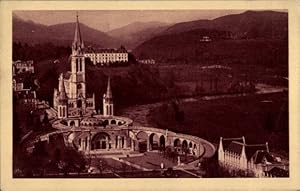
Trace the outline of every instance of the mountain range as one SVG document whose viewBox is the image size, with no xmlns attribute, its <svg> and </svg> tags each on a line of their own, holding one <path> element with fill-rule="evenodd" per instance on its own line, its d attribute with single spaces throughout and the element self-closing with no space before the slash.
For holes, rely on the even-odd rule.
<svg viewBox="0 0 300 191">
<path fill-rule="evenodd" d="M 212 20 L 200 20 L 175 24 L 156 36 L 142 43 L 133 50 L 134 55 L 140 59 L 146 59 L 151 58 L 161 63 L 195 63 L 199 64 L 220 63 L 229 64 L 227 63 L 256 64 L 260 64 L 287 65 L 288 39 L 288 17 L 287 13 L 271 11 L 248 11 L 239 14 L 223 16 Z M 200 41 L 205 36 L 209 37 L 211 41 L 207 42 Z"/>
<path fill-rule="evenodd" d="M 106 33 L 87 26 L 81 23 L 81 32 L 86 46 L 89 45 L 109 48 L 116 47 L 124 44 L 127 49 L 132 49 L 136 56 L 143 58 L 143 55 L 157 59 L 159 55 L 149 54 L 152 50 L 162 50 L 159 56 L 164 55 L 165 51 L 181 51 L 176 49 L 172 50 L 172 44 L 182 43 L 186 45 L 195 52 L 195 47 L 190 39 L 200 38 L 204 35 L 210 36 L 211 32 L 215 34 L 219 34 L 224 37 L 224 34 L 228 35 L 233 39 L 256 39 L 260 38 L 267 39 L 287 39 L 288 33 L 288 14 L 284 12 L 268 11 L 247 11 L 243 13 L 223 16 L 212 20 L 199 20 L 172 24 L 153 21 L 154 22 L 137 22 L 106 32 Z M 31 21 L 25 21 L 14 15 L 13 18 L 13 41 L 21 42 L 29 44 L 51 42 L 54 44 L 69 46 L 73 39 L 74 33 L 75 23 L 66 23 L 48 26 L 35 23 Z M 160 48 L 162 47 L 169 50 L 164 50 Z M 179 46 L 178 48 L 183 48 Z"/>
<path fill-rule="evenodd" d="M 249 38 L 265 37 L 268 38 L 270 37 L 275 38 L 283 35 L 287 35 L 288 25 L 287 21 L 288 14 L 284 12 L 268 11 L 247 11 L 243 13 L 223 16 L 212 20 L 199 20 L 187 22 L 177 23 L 165 30 L 163 34 L 170 34 L 184 32 L 192 30 L 201 28 L 210 29 L 224 30 L 232 32 L 239 36 L 246 36 Z"/>
<path fill-rule="evenodd" d="M 13 19 L 13 42 L 20 42 L 29 44 L 46 43 L 50 42 L 56 45 L 62 45 L 69 46 L 72 42 L 74 37 L 75 23 L 66 23 L 48 26 L 40 24 L 35 23 L 31 21 L 25 21 L 19 18 L 14 16 Z M 90 45 L 110 48 L 117 47 L 121 45 L 119 40 L 112 37 L 103 32 L 89 27 L 81 23 L 80 24 L 80 28 L 84 41 L 85 45 Z"/>
</svg>

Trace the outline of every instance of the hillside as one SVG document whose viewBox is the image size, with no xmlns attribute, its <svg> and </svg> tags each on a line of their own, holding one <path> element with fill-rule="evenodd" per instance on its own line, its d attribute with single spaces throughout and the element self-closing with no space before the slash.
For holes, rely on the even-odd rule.
<svg viewBox="0 0 300 191">
<path fill-rule="evenodd" d="M 160 22 L 156 22 L 155 21 L 151 22 L 135 22 L 125 26 L 112 30 L 106 33 L 113 37 L 121 40 L 124 45 L 130 49 L 134 48 L 141 43 L 157 35 L 162 32 L 170 26 L 170 24 Z"/>
<path fill-rule="evenodd" d="M 201 64 L 199 65 L 215 64 L 236 65 L 234 66 L 249 65 L 257 66 L 259 65 L 270 68 L 279 68 L 283 71 L 283 75 L 287 75 L 288 59 L 287 21 L 287 14 L 278 12 L 266 11 L 258 12 L 248 11 L 241 14 L 224 16 L 213 20 L 201 20 L 176 24 L 168 29 L 163 33 L 146 41 L 133 50 L 133 52 L 137 58 L 141 59 L 154 58 L 158 63 L 171 64 Z M 203 36 L 210 36 L 211 42 L 205 42 L 201 41 Z"/>
<path fill-rule="evenodd" d="M 36 43 L 42 44 L 51 42 L 55 45 L 68 46 L 72 43 L 74 36 L 75 23 L 66 23 L 48 26 L 35 23 L 31 21 L 25 21 L 19 18 L 14 16 L 13 19 L 13 41 L 18 42 L 30 44 L 38 44 Z M 81 23 L 80 26 L 81 32 L 84 39 L 85 45 L 94 45 L 104 47 L 116 47 L 120 46 L 119 41 L 108 35 L 103 32 L 97 30 L 89 27 Z"/>
<path fill-rule="evenodd" d="M 204 30 L 195 30 L 187 32 L 159 36 L 143 43 L 134 50 L 134 54 L 139 58 L 153 58 L 158 62 L 172 64 L 251 64 L 256 64 L 266 65 L 271 67 L 281 65 L 287 66 L 288 60 L 288 48 L 287 41 L 283 40 L 250 39 L 233 40 L 231 39 L 222 39 L 228 35 L 228 32 Z M 199 39 L 204 35 L 211 35 L 209 36 L 221 35 L 214 38 L 213 37 L 211 42 L 201 42 Z"/>
<path fill-rule="evenodd" d="M 172 26 L 167 29 L 163 34 L 179 33 L 201 28 L 222 30 L 229 31 L 233 33 L 235 38 L 286 38 L 288 29 L 288 14 L 283 12 L 267 11 L 246 11 L 246 12 L 239 14 L 228 15 L 211 20 L 200 20 L 188 22 L 179 23 Z"/>
</svg>

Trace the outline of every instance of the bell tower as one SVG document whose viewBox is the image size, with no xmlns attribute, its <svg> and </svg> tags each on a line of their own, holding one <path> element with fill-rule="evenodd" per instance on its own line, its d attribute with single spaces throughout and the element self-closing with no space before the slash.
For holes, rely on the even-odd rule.
<svg viewBox="0 0 300 191">
<path fill-rule="evenodd" d="M 70 98 L 75 99 L 76 99 L 76 104 L 77 108 L 85 109 L 86 105 L 85 101 L 86 97 L 86 91 L 85 70 L 85 60 L 83 52 L 84 52 L 84 44 L 81 36 L 79 20 L 77 14 L 74 39 L 72 45 L 71 66 L 71 77 L 70 90 L 71 90 L 70 94 Z"/>
</svg>

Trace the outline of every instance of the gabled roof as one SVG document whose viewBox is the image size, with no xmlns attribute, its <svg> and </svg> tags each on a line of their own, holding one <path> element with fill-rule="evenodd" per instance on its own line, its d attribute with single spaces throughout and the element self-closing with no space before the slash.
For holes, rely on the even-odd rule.
<svg viewBox="0 0 300 191">
<path fill-rule="evenodd" d="M 245 152 L 247 159 L 248 160 L 249 160 L 253 157 L 254 161 L 255 159 L 256 164 L 262 162 L 262 161 L 264 157 L 266 158 L 268 162 L 273 162 L 274 160 L 270 153 L 269 152 L 267 144 L 246 144 L 245 139 L 244 137 L 240 137 L 238 138 L 222 138 L 223 149 L 230 152 L 235 153 L 239 155 L 242 153 L 243 147 L 244 145 L 245 147 Z M 254 156 L 255 154 L 255 158 Z"/>
<path fill-rule="evenodd" d="M 222 138 L 223 149 L 226 150 L 233 141 L 236 142 L 240 143 L 244 143 L 244 138 L 242 137 L 239 137 L 235 138 Z"/>
<path fill-rule="evenodd" d="M 268 160 L 266 161 L 272 163 L 275 161 L 273 157 L 270 153 L 266 151 L 262 151 L 258 150 L 253 156 L 254 160 L 254 163 L 257 164 L 262 163 L 264 159 Z"/>
<path fill-rule="evenodd" d="M 245 144 L 236 141 L 232 141 L 229 145 L 226 150 L 240 155 L 242 153 L 243 145 Z"/>
<path fill-rule="evenodd" d="M 267 148 L 265 144 L 261 144 L 257 145 L 246 145 L 245 152 L 246 150 L 246 156 L 248 160 L 250 160 L 254 154 L 258 151 L 267 151 Z"/>
</svg>

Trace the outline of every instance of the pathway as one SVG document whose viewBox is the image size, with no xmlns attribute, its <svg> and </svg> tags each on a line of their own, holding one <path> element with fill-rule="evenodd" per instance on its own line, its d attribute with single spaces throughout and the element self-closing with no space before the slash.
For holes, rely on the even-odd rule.
<svg viewBox="0 0 300 191">
<path fill-rule="evenodd" d="M 125 164 L 129 166 L 131 166 L 138 169 L 145 171 L 150 171 L 152 170 L 143 167 L 139 165 L 132 163 L 128 161 L 126 161 L 122 159 L 115 157 L 113 157 L 111 158 L 117 161 Z"/>
</svg>

